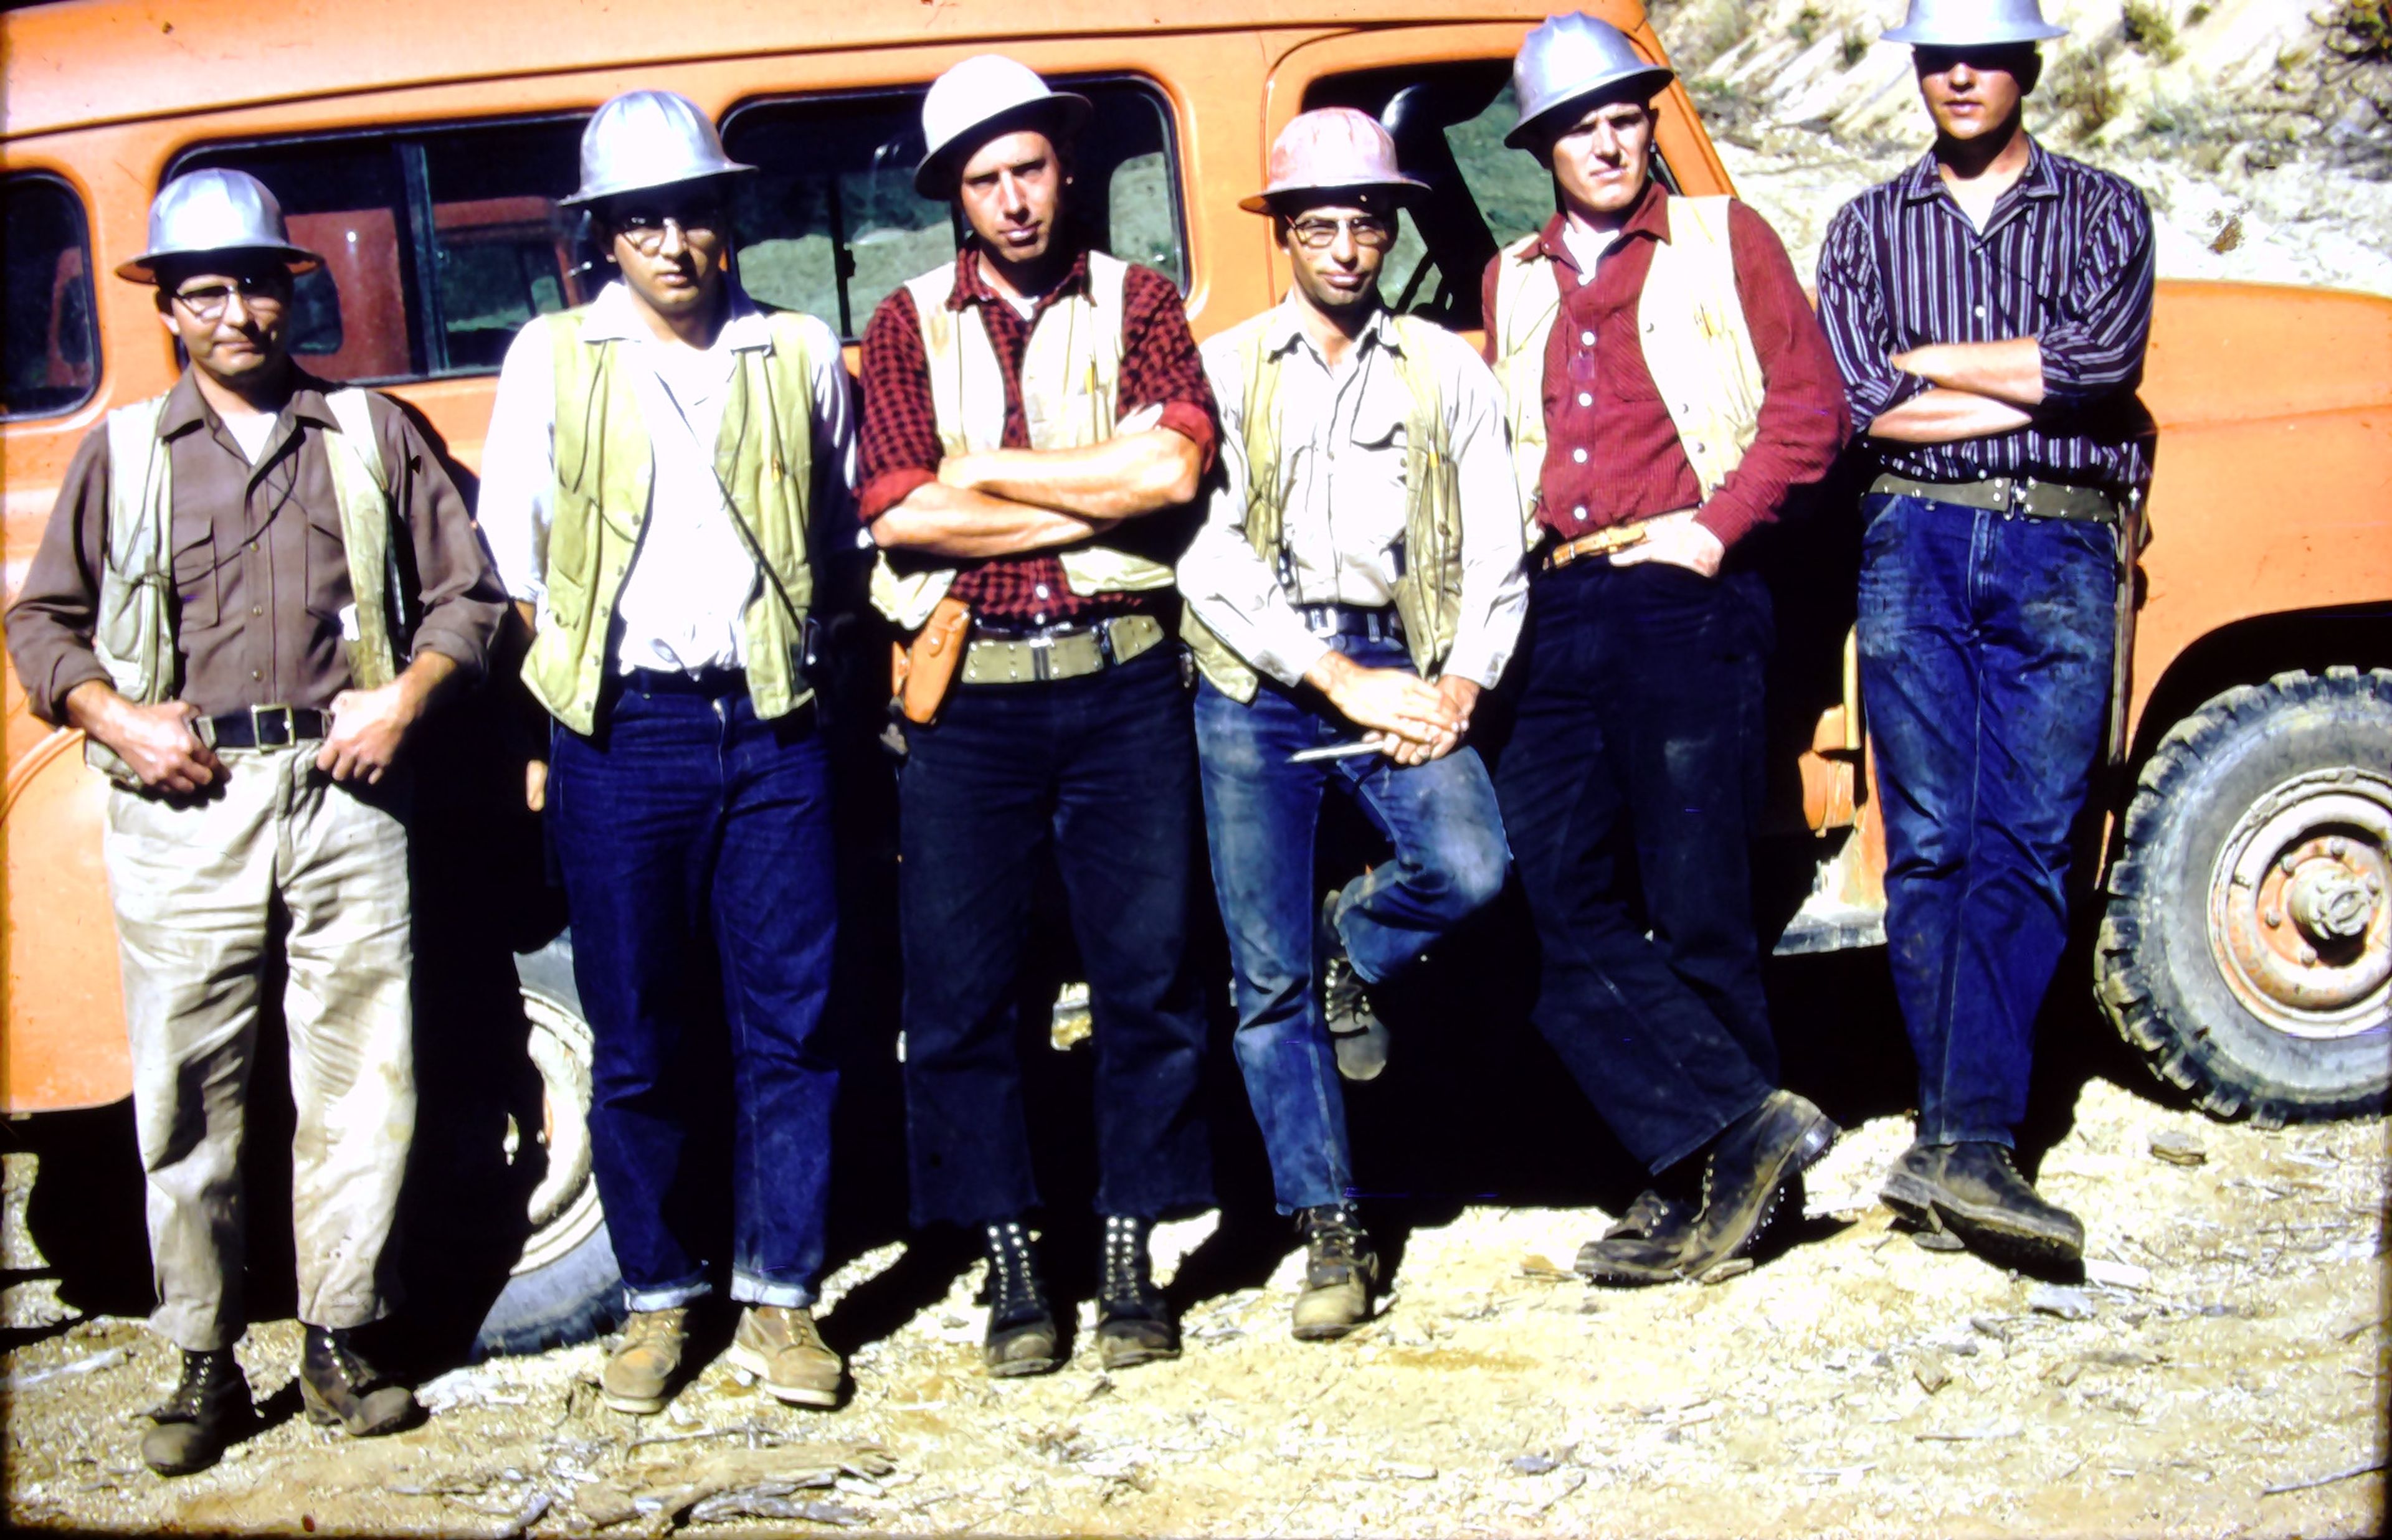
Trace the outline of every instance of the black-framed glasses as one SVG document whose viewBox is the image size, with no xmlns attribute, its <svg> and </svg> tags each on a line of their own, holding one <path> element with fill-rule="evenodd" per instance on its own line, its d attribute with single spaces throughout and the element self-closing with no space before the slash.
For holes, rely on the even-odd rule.
<svg viewBox="0 0 2392 1540">
<path fill-rule="evenodd" d="M 1339 217 L 1305 216 L 1291 221 L 1290 229 L 1300 245 L 1308 250 L 1325 250 L 1333 244 L 1341 231 L 1348 233 L 1357 246 L 1384 250 L 1391 246 L 1396 239 L 1393 220 L 1379 215 L 1364 214 Z"/>
<path fill-rule="evenodd" d="M 172 297 L 202 323 L 212 322 L 222 317 L 233 294 L 237 291 L 250 310 L 278 310 L 289 304 L 292 289 L 288 275 L 274 273 L 240 276 L 230 282 L 210 282 L 175 291 Z"/>
</svg>

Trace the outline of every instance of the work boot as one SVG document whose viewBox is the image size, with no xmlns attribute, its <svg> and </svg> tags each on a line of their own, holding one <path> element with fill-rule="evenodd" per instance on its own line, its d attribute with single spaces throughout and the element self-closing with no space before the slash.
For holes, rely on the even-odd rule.
<svg viewBox="0 0 2392 1540">
<path fill-rule="evenodd" d="M 1841 1131 L 1807 1099 L 1781 1089 L 1771 1094 L 1761 1106 L 1731 1124 L 1714 1141 L 1703 1171 L 1703 1204 L 1677 1266 L 1678 1276 L 1696 1277 L 1746 1251 L 1772 1221 L 1784 1196 L 1805 1170 L 1826 1153 Z"/>
<path fill-rule="evenodd" d="M 1700 1207 L 1697 1199 L 1668 1197 L 1657 1190 L 1646 1190 L 1633 1201 L 1625 1214 L 1598 1238 L 1583 1245 L 1577 1256 L 1573 1269 L 1592 1283 L 1614 1287 L 1639 1287 L 1673 1281 L 1682 1276 L 1680 1268 L 1687 1244 L 1694 1236 Z"/>
<path fill-rule="evenodd" d="M 1028 1231 L 1018 1219 L 986 1225 L 984 1239 L 990 1262 L 986 1287 L 990 1314 L 984 1342 L 984 1362 L 991 1376 L 1011 1378 L 1046 1373 L 1058 1366 L 1060 1330 L 1039 1280 Z"/>
<path fill-rule="evenodd" d="M 2060 1269 L 2081 1262 L 2084 1242 L 2083 1224 L 2074 1214 L 2043 1199 L 2015 1167 L 2009 1147 L 1988 1141 L 1970 1141 L 1945 1145 L 1914 1144 L 1897 1161 L 1880 1192 L 1884 1203 L 1928 1236 L 1947 1236 L 1996 1262 L 2030 1271 Z"/>
<path fill-rule="evenodd" d="M 230 1348 L 200 1352 L 183 1351 L 180 1383 L 163 1403 L 141 1414 L 154 1425 L 143 1434 L 141 1458 L 154 1472 L 166 1476 L 192 1473 L 214 1466 L 228 1445 L 254 1430 L 257 1421 L 248 1382 Z"/>
<path fill-rule="evenodd" d="M 1317 930 L 1316 954 L 1323 995 L 1324 1017 L 1342 1078 L 1360 1082 L 1375 1079 L 1384 1068 L 1389 1054 L 1389 1035 L 1369 999 L 1363 980 L 1354 969 L 1334 919 L 1340 892 L 1332 889 L 1324 899 Z"/>
<path fill-rule="evenodd" d="M 1305 1207 L 1296 1215 L 1297 1228 L 1307 1248 L 1305 1284 L 1293 1307 L 1294 1336 L 1300 1340 L 1328 1340 L 1342 1337 L 1370 1319 L 1372 1301 L 1378 1280 L 1378 1261 L 1353 1209 L 1346 1203 Z"/>
<path fill-rule="evenodd" d="M 417 1409 L 410 1390 L 388 1379 L 356 1352 L 347 1330 L 307 1326 L 298 1377 L 304 1407 L 310 1421 L 320 1426 L 337 1426 L 352 1437 L 370 1437 L 394 1432 L 406 1424 Z"/>
<path fill-rule="evenodd" d="M 1152 1221 L 1130 1216 L 1107 1215 L 1104 1219 L 1102 1266 L 1097 1318 L 1097 1336 L 1102 1367 L 1110 1371 L 1179 1354 L 1178 1333 L 1168 1301 L 1151 1280 L 1150 1249 Z"/>
<path fill-rule="evenodd" d="M 757 1376 L 767 1393 L 787 1404 L 826 1407 L 836 1405 L 843 1369 L 839 1357 L 823 1341 L 811 1308 L 749 1304 L 743 1312 L 727 1355 L 733 1364 Z"/>
<path fill-rule="evenodd" d="M 614 1410 L 635 1415 L 650 1415 L 662 1410 L 669 1397 L 669 1388 L 680 1366 L 687 1339 L 685 1305 L 631 1313 L 601 1374 L 602 1400 Z"/>
</svg>

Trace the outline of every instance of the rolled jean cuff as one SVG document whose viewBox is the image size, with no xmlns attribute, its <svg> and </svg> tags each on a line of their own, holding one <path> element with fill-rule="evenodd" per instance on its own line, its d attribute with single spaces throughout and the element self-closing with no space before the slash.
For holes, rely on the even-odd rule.
<svg viewBox="0 0 2392 1540">
<path fill-rule="evenodd" d="M 1958 1127 L 1930 1127 L 1922 1120 L 1917 1132 L 1916 1144 L 1939 1146 L 1968 1143 L 1988 1143 L 2013 1149 L 2017 1146 L 2014 1132 L 2005 1127 L 1973 1131 Z"/>
<path fill-rule="evenodd" d="M 647 1288 L 635 1288 L 627 1283 L 623 1288 L 627 1310 L 634 1312 L 648 1312 L 682 1307 L 712 1293 L 711 1284 L 701 1276 L 680 1283 Z"/>
<path fill-rule="evenodd" d="M 801 1283 L 776 1281 L 734 1269 L 730 1288 L 731 1299 L 739 1303 L 772 1307 L 804 1308 L 812 1305 L 818 1297 L 812 1289 Z"/>
<path fill-rule="evenodd" d="M 1720 1119 L 1708 1132 L 1682 1145 L 1648 1164 L 1648 1172 L 1657 1176 L 1693 1156 L 1715 1141 L 1727 1129 L 1762 1106 L 1774 1093 L 1774 1088 L 1764 1088 L 1757 1096 L 1736 1111 Z"/>
</svg>

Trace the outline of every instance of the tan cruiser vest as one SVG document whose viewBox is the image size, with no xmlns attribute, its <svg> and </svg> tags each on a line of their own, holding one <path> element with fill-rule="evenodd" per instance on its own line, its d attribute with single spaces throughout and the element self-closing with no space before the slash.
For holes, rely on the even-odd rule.
<svg viewBox="0 0 2392 1540">
<path fill-rule="evenodd" d="M 1389 315 L 1397 346 L 1390 351 L 1397 377 L 1410 405 L 1406 419 L 1404 480 L 1407 497 L 1404 558 L 1393 589 L 1413 663 L 1424 679 L 1434 679 L 1458 632 L 1462 591 L 1462 528 L 1458 472 L 1448 441 L 1445 408 L 1431 356 L 1437 327 L 1412 316 Z M 1272 350 L 1266 342 L 1274 310 L 1245 324 L 1233 347 L 1242 386 L 1242 441 L 1249 469 L 1243 531 L 1257 554 L 1276 569 L 1283 540 L 1284 511 L 1291 485 L 1281 463 L 1278 395 L 1284 353 Z M 1257 673 L 1188 609 L 1183 615 L 1182 632 L 1202 671 L 1216 689 L 1242 704 L 1253 701 L 1260 686 Z"/>
<path fill-rule="evenodd" d="M 580 338 L 586 307 L 541 317 L 552 340 L 555 375 L 554 508 L 543 558 L 545 594 L 523 674 L 529 690 L 561 723 L 584 735 L 593 732 L 597 705 L 606 679 L 612 620 L 649 513 L 654 465 L 648 429 L 616 343 Z M 803 676 L 804 619 L 811 607 L 812 579 L 807 541 L 812 468 L 812 369 L 799 316 L 767 310 L 770 348 L 738 350 L 715 452 L 715 470 L 770 568 L 741 617 L 748 689 L 758 717 L 770 720 L 800 708 L 813 693 Z"/>
<path fill-rule="evenodd" d="M 1117 425 L 1126 264 L 1101 252 L 1088 252 L 1086 291 L 1060 297 L 1041 315 L 1023 353 L 1020 385 L 1032 449 L 1080 448 L 1113 437 Z M 908 281 L 920 329 L 942 453 L 949 456 L 1002 448 L 1007 401 L 1002 369 L 977 306 L 949 307 L 956 270 L 951 265 Z M 1099 542 L 1060 552 L 1066 581 L 1077 595 L 1168 589 L 1174 579 L 1171 566 Z M 907 632 L 918 628 L 956 581 L 955 566 L 934 566 L 898 574 L 884 552 L 871 576 L 874 605 Z"/>
<path fill-rule="evenodd" d="M 1707 500 L 1736 468 L 1756 437 L 1765 383 L 1738 292 L 1729 230 L 1729 197 L 1668 198 L 1669 239 L 1658 242 L 1637 311 L 1644 357 Z M 1548 435 L 1542 399 L 1549 335 L 1561 304 L 1554 264 L 1540 252 L 1535 233 L 1504 248 L 1499 258 L 1492 332 L 1497 379 L 1503 394 L 1531 547 L 1539 540 L 1537 512 Z"/>
<path fill-rule="evenodd" d="M 158 705 L 173 698 L 179 686 L 171 550 L 172 495 L 170 448 L 158 431 L 168 395 L 110 411 L 106 421 L 110 495 L 92 645 L 117 692 L 138 705 Z M 348 388 L 326 393 L 335 424 L 327 448 L 354 597 L 358 636 L 343 643 L 353 686 L 376 689 L 396 677 L 397 662 L 389 616 L 404 613 L 398 567 L 392 543 L 393 500 L 387 488 L 365 390 Z M 141 782 L 127 762 L 98 740 L 85 736 L 85 760 L 120 784 L 137 788 Z"/>
</svg>

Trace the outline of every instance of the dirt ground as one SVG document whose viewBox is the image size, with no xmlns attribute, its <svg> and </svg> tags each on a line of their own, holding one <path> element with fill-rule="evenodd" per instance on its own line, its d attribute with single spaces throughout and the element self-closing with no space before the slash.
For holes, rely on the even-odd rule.
<svg viewBox="0 0 2392 1540">
<path fill-rule="evenodd" d="M 1797 1243 L 1732 1280 L 1634 1292 L 1593 1291 L 1562 1271 L 1599 1213 L 1479 1206 L 1408 1235 L 1384 1313 L 1342 1345 L 1297 1344 L 1285 1332 L 1294 1250 L 1265 1285 L 1194 1300 L 1182 1358 L 1108 1377 L 1085 1354 L 1049 1378 L 994 1383 L 979 1372 L 975 1267 L 940 1301 L 852 1352 L 852 1400 L 831 1414 L 786 1409 L 715 1365 L 658 1418 L 630 1419 L 596 1403 L 596 1345 L 455 1370 L 422 1388 L 432 1417 L 416 1430 L 372 1444 L 346 1443 L 292 1417 L 295 1326 L 254 1330 L 241 1353 L 275 1426 L 206 1473 L 168 1484 L 138 1467 L 136 1410 L 171 1379 L 172 1357 L 136 1320 L 100 1317 L 45 1332 L 60 1310 L 12 1223 L 6 1371 L 6 1517 L 22 1527 L 506 1535 L 708 1529 L 1213 1534 L 2360 1534 L 2380 1531 L 2385 1507 L 2386 1130 L 2382 1120 L 2276 1131 L 2216 1125 L 2093 1079 L 2041 1171 L 2048 1192 L 2084 1214 L 2092 1239 L 2086 1281 L 2060 1289 L 1915 1245 L 1871 1197 L 1907 1130 L 1890 1117 L 1852 1131 L 1814 1172 Z M 853 1261 L 832 1280 L 828 1327 L 840 1339 L 839 1309 L 902 1260 L 893 1245 Z M 1211 1218 L 1174 1226 L 1158 1249 L 1173 1259 L 1205 1240 Z M 9 1156 L 10 1213 L 20 1210 L 32 1158 Z"/>
</svg>

